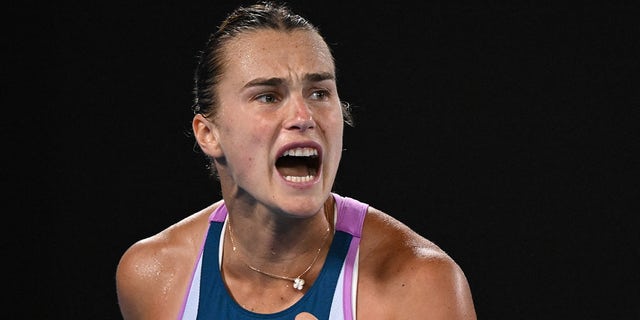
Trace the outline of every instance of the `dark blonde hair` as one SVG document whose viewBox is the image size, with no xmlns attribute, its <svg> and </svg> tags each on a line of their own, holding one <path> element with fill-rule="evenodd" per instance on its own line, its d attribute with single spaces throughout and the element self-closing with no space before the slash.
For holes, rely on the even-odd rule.
<svg viewBox="0 0 640 320">
<path fill-rule="evenodd" d="M 319 30 L 305 18 L 293 12 L 286 5 L 268 1 L 262 1 L 250 6 L 240 7 L 231 12 L 218 28 L 216 32 L 211 34 L 204 48 L 200 53 L 194 77 L 194 88 L 195 100 L 192 108 L 195 113 L 200 113 L 211 119 L 215 119 L 217 113 L 218 99 L 215 89 L 223 74 L 223 50 L 226 43 L 244 32 L 265 29 L 288 31 L 297 30 L 306 30 L 320 34 Z M 353 125 L 349 104 L 342 101 L 343 116 L 347 124 Z"/>
</svg>

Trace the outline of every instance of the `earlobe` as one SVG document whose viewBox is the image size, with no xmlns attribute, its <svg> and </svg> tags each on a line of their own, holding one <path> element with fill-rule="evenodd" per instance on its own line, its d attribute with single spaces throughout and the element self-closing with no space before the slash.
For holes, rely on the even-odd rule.
<svg viewBox="0 0 640 320">
<path fill-rule="evenodd" d="M 217 128 L 214 123 L 205 118 L 202 114 L 196 114 L 192 121 L 192 127 L 195 139 L 202 150 L 204 152 L 208 155 L 215 158 L 221 156 L 222 154 L 218 138 L 218 133 Z"/>
</svg>

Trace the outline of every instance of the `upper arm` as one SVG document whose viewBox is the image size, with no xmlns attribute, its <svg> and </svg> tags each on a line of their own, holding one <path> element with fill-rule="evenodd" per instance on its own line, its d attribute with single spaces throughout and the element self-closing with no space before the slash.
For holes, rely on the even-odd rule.
<svg viewBox="0 0 640 320">
<path fill-rule="evenodd" d="M 404 278 L 408 280 L 407 289 L 414 298 L 400 301 L 402 308 L 397 309 L 402 312 L 403 317 L 412 318 L 416 315 L 428 315 L 424 319 L 476 319 L 476 316 L 469 284 L 461 268 L 448 256 L 443 256 L 425 260 L 419 258 L 409 264 L 405 270 Z"/>
<path fill-rule="evenodd" d="M 118 264 L 116 272 L 116 285 L 117 297 L 120 310 L 124 319 L 142 319 L 145 311 L 152 300 L 147 291 L 154 287 L 153 277 L 151 275 L 158 272 L 158 266 L 149 255 L 148 251 L 141 243 L 136 243 L 125 251 Z"/>
<path fill-rule="evenodd" d="M 132 246 L 124 253 L 119 262 L 116 273 L 116 285 L 119 308 L 124 319 L 175 319 L 175 313 L 179 308 L 182 292 L 181 288 L 182 282 L 177 274 L 175 264 L 171 261 L 180 260 L 170 255 L 172 250 L 160 245 L 156 242 L 146 240 L 137 243 Z"/>
<path fill-rule="evenodd" d="M 436 253 L 430 257 L 420 257 L 413 254 L 409 256 L 402 254 L 394 256 L 394 262 L 388 261 L 378 270 L 377 274 L 366 287 L 361 287 L 365 292 L 359 290 L 359 301 L 367 305 L 366 318 L 373 316 L 380 319 L 407 319 L 476 320 L 476 315 L 469 286 L 464 274 L 458 265 L 449 257 L 441 253 Z"/>
<path fill-rule="evenodd" d="M 358 291 L 359 315 L 387 319 L 477 319 L 469 285 L 464 273 L 457 263 L 434 243 L 426 239 L 395 219 L 378 211 L 370 211 L 363 232 L 363 242 L 360 268 L 362 277 Z M 362 305 L 368 306 L 363 310 Z"/>
</svg>

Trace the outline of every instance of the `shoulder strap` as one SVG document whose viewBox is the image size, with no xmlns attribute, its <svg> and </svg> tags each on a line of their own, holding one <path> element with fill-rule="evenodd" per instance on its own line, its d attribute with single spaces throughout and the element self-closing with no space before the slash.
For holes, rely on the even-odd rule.
<svg viewBox="0 0 640 320">
<path fill-rule="evenodd" d="M 369 205 L 349 197 L 343 197 L 333 192 L 333 196 L 335 200 L 338 214 L 336 225 L 336 229 L 342 231 L 349 233 L 355 237 L 360 238 L 362 234 L 362 229 L 365 216 Z"/>
<path fill-rule="evenodd" d="M 356 318 L 355 312 L 357 280 L 359 244 L 362 234 L 362 230 L 363 224 L 369 205 L 349 197 L 343 197 L 337 194 L 333 193 L 337 208 L 338 216 L 336 224 L 336 229 L 342 231 L 347 232 L 353 235 L 344 265 L 345 270 L 344 274 L 343 297 L 343 312 L 344 319 L 349 320 Z"/>
</svg>

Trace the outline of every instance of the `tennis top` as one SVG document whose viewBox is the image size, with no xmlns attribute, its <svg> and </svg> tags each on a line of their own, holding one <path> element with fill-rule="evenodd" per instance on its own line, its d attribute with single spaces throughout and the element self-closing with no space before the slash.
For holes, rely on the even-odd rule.
<svg viewBox="0 0 640 320">
<path fill-rule="evenodd" d="M 255 319 L 290 320 L 302 312 L 307 312 L 319 319 L 344 320 L 356 319 L 356 310 L 355 306 L 357 289 L 359 245 L 364 218 L 369 204 L 333 193 L 335 201 L 335 230 L 332 243 L 321 271 L 316 280 L 302 298 L 288 308 L 272 314 L 255 313 L 245 309 L 236 302 L 226 289 L 220 271 L 224 235 L 228 211 L 223 202 L 209 217 L 209 226 L 196 264 L 192 275 L 192 279 L 179 316 L 181 320 L 224 319 Z"/>
</svg>

